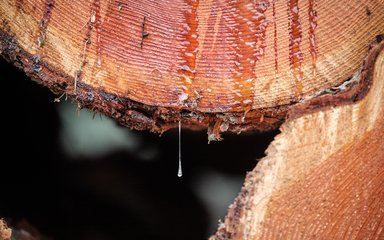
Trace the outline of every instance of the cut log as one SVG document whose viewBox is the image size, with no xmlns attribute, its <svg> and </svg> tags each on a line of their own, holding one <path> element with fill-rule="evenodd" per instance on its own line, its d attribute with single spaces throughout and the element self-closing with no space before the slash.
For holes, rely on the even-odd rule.
<svg viewBox="0 0 384 240">
<path fill-rule="evenodd" d="M 5 220 L 0 219 L 0 240 L 11 240 L 12 230 L 6 226 L 8 225 L 3 221 Z"/>
<path fill-rule="evenodd" d="M 80 107 L 88 107 L 113 117 L 122 124 L 135 129 L 162 132 L 177 125 L 180 120 L 184 127 L 206 127 L 211 140 L 220 138 L 220 133 L 227 131 L 268 130 L 278 126 L 288 119 L 281 127 L 281 132 L 267 150 L 267 155 L 247 177 L 242 191 L 230 209 L 224 223 L 212 239 L 359 239 L 363 238 L 380 239 L 384 234 L 384 192 L 382 186 L 384 179 L 384 152 L 382 136 L 384 129 L 384 60 L 383 43 L 374 46 L 362 69 L 358 70 L 372 40 L 384 33 L 383 0 L 351 1 L 262 1 L 191 1 L 187 0 L 165 1 L 141 0 L 114 1 L 20 0 L 1 0 L 0 5 L 0 52 L 3 57 L 21 68 L 32 78 L 57 93 L 64 93 L 76 100 Z"/>
<path fill-rule="evenodd" d="M 365 61 L 362 70 L 355 77 L 354 87 L 336 94 L 331 93 L 293 108 L 290 113 L 291 118 L 280 127 L 281 132 L 267 149 L 267 154 L 247 176 L 240 194 L 231 206 L 225 220 L 211 240 L 240 239 L 384 239 L 384 146 L 384 42 L 371 48 L 371 53 Z M 363 99 L 352 104 L 345 105 L 347 98 L 354 101 L 361 90 L 357 90 L 359 85 L 366 85 L 369 92 Z"/>
<path fill-rule="evenodd" d="M 380 0 L 354 1 L 341 0 L 336 2 L 305 0 L 269 1 L 192 1 L 188 0 L 166 1 L 141 0 L 109 1 L 92 0 L 84 1 L 50 0 L 2 0 L 0 4 L 0 50 L 5 58 L 24 69 L 31 77 L 58 93 L 64 92 L 79 102 L 80 106 L 100 111 L 117 119 L 121 124 L 134 128 L 161 132 L 176 126 L 180 119 L 184 127 L 208 127 L 211 138 L 218 139 L 220 133 L 225 131 L 268 130 L 281 124 L 291 106 L 305 99 L 316 97 L 325 90 L 339 85 L 358 69 L 369 45 L 377 35 L 384 32 L 384 2 Z"/>
</svg>

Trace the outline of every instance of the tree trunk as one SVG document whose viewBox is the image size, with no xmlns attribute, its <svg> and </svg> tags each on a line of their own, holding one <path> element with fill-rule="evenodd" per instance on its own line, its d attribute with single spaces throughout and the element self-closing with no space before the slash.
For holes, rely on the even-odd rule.
<svg viewBox="0 0 384 240">
<path fill-rule="evenodd" d="M 211 240 L 240 239 L 384 239 L 384 149 L 383 145 L 384 119 L 384 41 L 373 47 L 359 74 L 354 76 L 352 87 L 336 94 L 330 94 L 301 105 L 291 111 L 291 118 L 280 127 L 281 132 L 267 149 L 267 154 L 247 176 L 243 187 L 238 197 L 230 207 L 227 217 Z M 369 89 L 368 93 L 363 99 L 354 103 L 345 105 L 345 99 L 354 100 L 356 95 Z M 309 110 L 313 113 L 304 113 Z"/>
</svg>

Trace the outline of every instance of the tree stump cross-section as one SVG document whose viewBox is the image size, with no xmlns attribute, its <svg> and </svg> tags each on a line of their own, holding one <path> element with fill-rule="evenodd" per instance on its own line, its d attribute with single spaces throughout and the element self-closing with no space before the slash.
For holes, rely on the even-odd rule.
<svg viewBox="0 0 384 240">
<path fill-rule="evenodd" d="M 327 1 L 300 0 L 239 2 L 235 1 L 196 0 L 158 1 L 146 0 L 104 1 L 96 0 L 78 1 L 56 0 L 2 0 L 0 6 L 0 50 L 5 58 L 22 68 L 29 76 L 59 94 L 64 93 L 78 102 L 79 106 L 102 112 L 114 118 L 120 123 L 134 129 L 161 132 L 176 127 L 180 119 L 183 126 L 190 128 L 208 128 L 209 140 L 219 140 L 221 132 L 237 132 L 254 130 L 265 131 L 275 128 L 282 124 L 290 107 L 307 99 L 315 97 L 324 90 L 340 85 L 358 69 L 366 54 L 366 50 L 375 37 L 384 32 L 383 2 L 379 0 L 357 1 L 342 0 L 331 4 Z"/>
</svg>

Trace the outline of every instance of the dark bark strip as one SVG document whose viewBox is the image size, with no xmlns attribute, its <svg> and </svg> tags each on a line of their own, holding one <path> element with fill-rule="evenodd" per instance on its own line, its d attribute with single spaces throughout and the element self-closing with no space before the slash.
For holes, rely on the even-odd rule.
<svg viewBox="0 0 384 240">
<path fill-rule="evenodd" d="M 274 50 L 275 68 L 275 72 L 277 73 L 279 72 L 278 63 L 278 52 L 277 35 L 277 26 L 276 19 L 277 21 L 276 14 L 275 0 L 273 0 L 272 3 L 272 12 L 273 16 L 274 32 Z"/>
<path fill-rule="evenodd" d="M 310 53 L 312 58 L 313 76 L 316 72 L 316 68 L 317 52 L 317 42 L 316 38 L 317 18 L 317 13 L 315 9 L 315 1 L 313 0 L 309 0 L 309 8 L 308 12 L 309 20 L 309 30 L 308 34 L 310 47 Z"/>
<path fill-rule="evenodd" d="M 45 2 L 44 9 L 44 13 L 40 21 L 39 26 L 40 33 L 37 39 L 37 43 L 38 47 L 42 47 L 44 45 L 46 37 L 46 31 L 51 18 L 52 12 L 53 9 L 55 4 L 55 0 L 46 0 Z"/>
</svg>

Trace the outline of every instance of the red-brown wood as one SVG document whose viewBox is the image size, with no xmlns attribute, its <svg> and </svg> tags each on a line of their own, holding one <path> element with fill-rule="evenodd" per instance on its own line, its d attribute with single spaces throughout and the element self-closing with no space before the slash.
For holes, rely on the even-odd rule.
<svg viewBox="0 0 384 240">
<path fill-rule="evenodd" d="M 3 56 L 19 65 L 32 77 L 57 92 L 65 92 L 86 107 L 98 110 L 112 116 L 123 124 L 136 129 L 146 129 L 161 132 L 174 127 L 180 118 L 184 127 L 208 127 L 213 139 L 219 137 L 218 133 L 226 131 L 268 130 L 282 124 L 289 106 L 317 96 L 323 91 L 339 85 L 357 71 L 367 51 L 369 45 L 377 35 L 384 32 L 383 2 L 379 0 L 359 1 L 315 1 L 311 0 L 259 1 L 242 1 L 192 0 L 162 1 L 140 0 L 109 1 L 91 0 L 85 1 L 49 0 L 3 0 L 0 4 L 0 48 Z"/>
<path fill-rule="evenodd" d="M 309 108 L 310 104 L 303 104 L 306 108 L 300 107 L 292 117 L 280 127 L 281 132 L 269 146 L 266 157 L 260 160 L 254 170 L 247 175 L 243 189 L 230 208 L 225 221 L 211 240 L 240 239 L 384 239 L 384 150 L 383 146 L 384 118 L 384 41 L 373 47 L 358 76 L 359 83 L 355 82 L 355 87 L 364 81 L 370 88 L 368 94 L 361 100 L 351 104 L 341 104 L 340 99 L 346 98 L 344 92 L 327 97 L 337 106 L 328 105 L 314 112 Z M 346 90 L 346 92 L 357 91 L 352 87 Z M 309 115 L 301 111 L 310 109 Z M 299 117 L 298 112 L 303 114 Z"/>
</svg>

